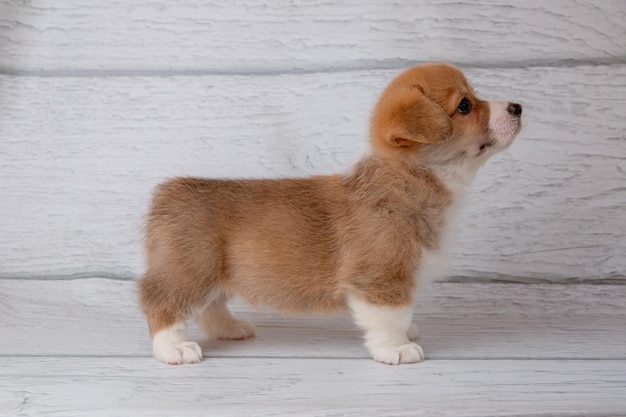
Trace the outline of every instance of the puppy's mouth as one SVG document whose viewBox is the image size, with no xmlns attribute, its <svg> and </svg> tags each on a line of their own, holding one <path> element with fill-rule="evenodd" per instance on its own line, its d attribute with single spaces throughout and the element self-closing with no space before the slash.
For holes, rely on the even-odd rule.
<svg viewBox="0 0 626 417">
<path fill-rule="evenodd" d="M 496 142 L 491 140 L 484 142 L 479 146 L 479 154 L 484 152 L 489 148 L 496 145 Z"/>
<path fill-rule="evenodd" d="M 492 138 L 488 138 L 478 146 L 478 150 L 476 154 L 475 153 L 475 157 L 479 157 L 486 154 L 491 150 L 496 150 L 502 147 L 498 141 Z"/>
<path fill-rule="evenodd" d="M 492 136 L 481 143 L 478 147 L 477 157 L 482 156 L 490 151 L 494 151 L 490 153 L 498 152 L 503 150 L 510 146 L 514 140 L 521 129 L 521 123 L 518 123 L 517 125 L 509 129 L 505 132 L 497 132 L 499 133 L 496 137 Z M 492 135 L 496 132 L 492 132 L 491 131 Z"/>
</svg>

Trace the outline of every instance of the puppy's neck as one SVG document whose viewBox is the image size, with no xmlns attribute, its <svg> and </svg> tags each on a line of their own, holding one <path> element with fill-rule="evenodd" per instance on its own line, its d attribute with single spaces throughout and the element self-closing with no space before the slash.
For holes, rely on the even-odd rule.
<svg viewBox="0 0 626 417">
<path fill-rule="evenodd" d="M 429 206 L 444 208 L 450 205 L 454 197 L 452 191 L 443 178 L 428 167 L 415 164 L 406 159 L 387 158 L 374 154 L 364 158 L 352 168 L 351 172 L 343 177 L 343 184 L 353 197 L 359 200 L 366 201 L 391 200 L 406 199 L 407 204 L 425 204 Z"/>
<path fill-rule="evenodd" d="M 458 164 L 434 165 L 429 167 L 432 172 L 443 182 L 454 197 L 455 200 L 464 198 L 468 191 L 476 175 L 478 168 L 475 169 L 467 164 L 460 163 Z"/>
<path fill-rule="evenodd" d="M 388 168 L 390 172 L 396 172 L 405 175 L 417 176 L 422 178 L 431 177 L 448 191 L 455 202 L 458 202 L 464 198 L 468 191 L 482 163 L 473 163 L 462 160 L 445 163 L 432 163 L 424 158 L 417 155 L 404 154 L 398 153 L 380 153 L 375 150 L 374 154 L 364 159 L 374 160 L 378 163 Z"/>
</svg>

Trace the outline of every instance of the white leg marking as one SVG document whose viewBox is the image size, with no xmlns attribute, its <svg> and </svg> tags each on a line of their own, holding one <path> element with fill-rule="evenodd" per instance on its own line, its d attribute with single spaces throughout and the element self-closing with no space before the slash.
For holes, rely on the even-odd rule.
<svg viewBox="0 0 626 417">
<path fill-rule="evenodd" d="M 224 339 L 246 339 L 255 336 L 255 328 L 248 320 L 242 319 L 238 319 L 232 316 L 226 305 L 225 301 L 219 300 L 211 304 L 199 315 L 195 316 L 195 321 L 204 332 L 211 338 Z"/>
<path fill-rule="evenodd" d="M 199 363 L 202 359 L 202 351 L 199 345 L 194 342 L 190 342 L 186 340 L 186 326 L 185 322 L 178 322 L 171 326 L 161 330 L 154 335 L 153 340 L 153 353 L 155 358 L 160 361 L 165 363 L 178 365 L 182 364 Z"/>
<path fill-rule="evenodd" d="M 348 296 L 348 304 L 353 314 L 356 324 L 365 330 L 365 344 L 374 360 L 384 363 L 394 365 L 406 363 L 414 363 L 424 361 L 424 352 L 420 346 L 409 341 L 408 333 L 411 328 L 413 313 L 413 306 L 392 307 L 388 306 L 377 306 L 353 296 Z"/>
<path fill-rule="evenodd" d="M 418 339 L 419 333 L 418 327 L 415 323 L 411 323 L 407 332 L 407 336 L 409 340 L 414 341 Z"/>
</svg>

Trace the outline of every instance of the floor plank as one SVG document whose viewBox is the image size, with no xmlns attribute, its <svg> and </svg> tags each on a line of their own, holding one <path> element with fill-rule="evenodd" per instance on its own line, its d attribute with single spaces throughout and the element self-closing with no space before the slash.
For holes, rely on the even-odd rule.
<svg viewBox="0 0 626 417">
<path fill-rule="evenodd" d="M 498 284 L 437 283 L 421 298 L 414 316 L 420 328 L 420 342 L 430 359 L 626 359 L 626 286 L 534 284 L 530 285 Z M 94 278 L 63 281 L 35 280 L 0 280 L 0 356 L 36 355 L 41 356 L 126 356 L 149 357 L 152 351 L 145 323 L 136 305 L 134 282 Z M 190 333 L 191 339 L 201 341 L 206 357 L 239 357 L 368 358 L 358 330 L 347 317 L 289 318 L 263 310 L 258 311 L 242 303 L 235 303 L 234 310 L 257 324 L 257 337 L 248 341 L 208 341 L 195 326 Z"/>
<path fill-rule="evenodd" d="M 267 416 L 428 416 L 565 415 L 569 416 L 616 415 L 626 411 L 626 361 L 553 361 L 549 360 L 507 361 L 428 361 L 421 364 L 393 367 L 362 360 L 231 358 L 212 359 L 201 364 L 177 367 L 158 364 L 147 358 L 32 358 L 3 359 L 0 377 L 0 409 L 19 416 L 105 416 L 128 415 L 163 416 L 177 415 L 194 416 L 240 416 L 244 415 Z"/>
</svg>

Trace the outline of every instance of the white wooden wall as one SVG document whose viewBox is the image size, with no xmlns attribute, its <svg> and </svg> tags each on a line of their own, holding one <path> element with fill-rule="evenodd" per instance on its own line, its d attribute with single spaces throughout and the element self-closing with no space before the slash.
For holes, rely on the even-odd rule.
<svg viewBox="0 0 626 417">
<path fill-rule="evenodd" d="M 462 221 L 452 275 L 504 279 L 621 279 L 626 273 L 626 8 L 625 0 L 501 0 L 433 2 L 425 0 L 266 1 L 132 0 L 87 1 L 69 0 L 0 1 L 0 278 L 96 276 L 130 278 L 141 272 L 141 221 L 154 186 L 168 176 L 183 175 L 230 177 L 293 176 L 344 171 L 362 152 L 366 144 L 368 115 L 379 92 L 396 73 L 415 62 L 446 60 L 463 67 L 480 95 L 486 98 L 513 99 L 523 103 L 525 127 L 510 151 L 492 160 L 480 175 Z"/>
</svg>

